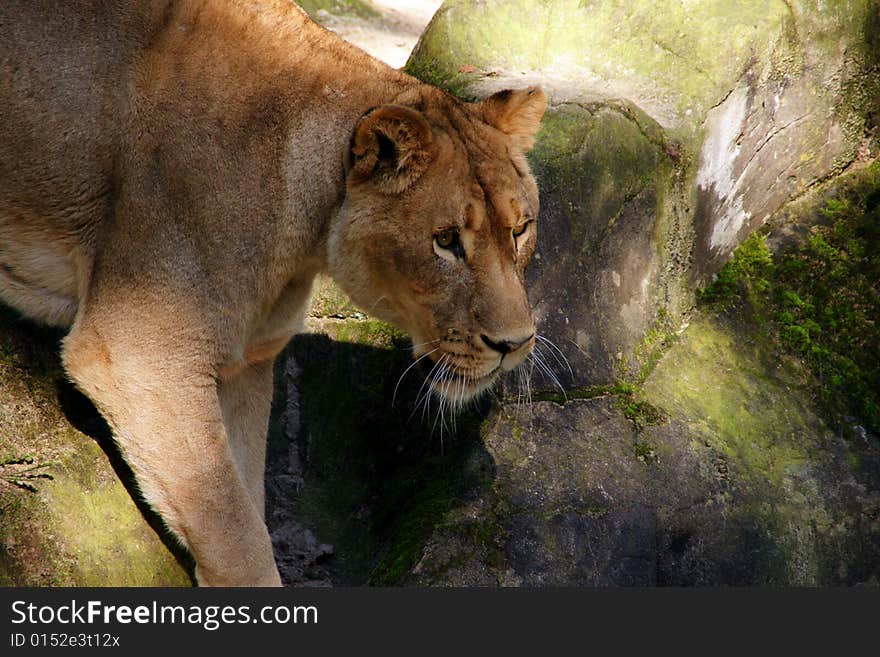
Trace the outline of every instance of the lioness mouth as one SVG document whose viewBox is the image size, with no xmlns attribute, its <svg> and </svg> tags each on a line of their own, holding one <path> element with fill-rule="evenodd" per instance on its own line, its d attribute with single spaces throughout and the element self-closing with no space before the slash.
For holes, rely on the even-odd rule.
<svg viewBox="0 0 880 657">
<path fill-rule="evenodd" d="M 488 388 L 495 380 L 501 366 L 496 366 L 486 373 L 474 376 L 460 372 L 448 359 L 442 357 L 437 360 L 430 358 L 424 358 L 419 360 L 417 367 L 424 379 L 429 384 L 431 391 L 436 395 L 460 403 L 468 401 Z"/>
</svg>

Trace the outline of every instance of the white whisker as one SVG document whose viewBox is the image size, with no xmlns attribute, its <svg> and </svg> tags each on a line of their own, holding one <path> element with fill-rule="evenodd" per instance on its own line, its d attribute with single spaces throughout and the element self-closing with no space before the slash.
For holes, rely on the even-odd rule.
<svg viewBox="0 0 880 657">
<path fill-rule="evenodd" d="M 376 307 L 382 300 L 386 298 L 386 295 L 382 294 L 366 309 L 366 315 L 373 315 Z"/>
<path fill-rule="evenodd" d="M 543 357 L 541 350 L 536 346 L 532 353 L 536 365 L 545 377 L 546 377 L 559 388 L 566 400 L 567 400 L 566 391 L 553 372 L 546 363 Z"/>
<path fill-rule="evenodd" d="M 529 411 L 531 416 L 532 408 L 531 380 L 534 370 L 534 366 L 533 359 L 530 359 L 529 366 L 529 373 L 524 377 L 525 381 L 527 402 L 529 406 Z"/>
<path fill-rule="evenodd" d="M 443 366 L 440 370 L 435 378 L 435 382 L 434 387 L 438 394 L 438 410 L 432 428 L 432 433 L 437 427 L 439 420 L 441 444 L 441 451 L 443 447 L 443 437 L 446 426 L 445 413 L 447 402 L 446 396 L 441 390 L 441 386 L 444 384 L 448 385 L 450 379 L 446 376 L 451 372 L 451 367 L 449 355 L 445 354 Z"/>
<path fill-rule="evenodd" d="M 536 339 L 547 345 L 551 349 L 551 353 L 557 362 L 558 363 L 568 369 L 570 376 L 574 376 L 572 369 L 568 360 L 563 353 L 558 347 L 557 345 L 547 338 L 541 335 L 536 335 Z"/>
<path fill-rule="evenodd" d="M 425 405 L 422 416 L 424 422 L 425 412 L 428 410 L 431 393 L 431 382 L 435 371 L 442 366 L 448 354 L 443 354 L 434 364 L 432 368 L 426 376 L 419 389 L 416 396 L 416 401 L 412 413 L 409 415 L 411 420 L 424 401 Z M 422 392 L 425 388 L 427 384 L 428 387 L 423 399 Z"/>
<path fill-rule="evenodd" d="M 396 396 L 401 382 L 408 372 L 419 363 L 423 359 L 438 351 L 439 347 L 429 352 L 425 353 L 408 366 L 399 378 L 394 390 L 392 398 L 392 408 L 396 400 Z"/>
</svg>

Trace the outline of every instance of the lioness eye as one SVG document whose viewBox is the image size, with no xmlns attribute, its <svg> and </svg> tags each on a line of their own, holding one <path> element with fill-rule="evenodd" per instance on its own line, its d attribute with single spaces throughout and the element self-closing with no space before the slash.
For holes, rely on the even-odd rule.
<svg viewBox="0 0 880 657">
<path fill-rule="evenodd" d="M 458 233 L 451 229 L 446 229 L 439 232 L 435 235 L 435 239 L 438 246 L 445 249 L 452 249 L 458 241 Z"/>
<path fill-rule="evenodd" d="M 519 227 L 512 230 L 512 233 L 515 238 L 522 236 L 526 231 L 531 221 L 527 221 Z"/>
</svg>

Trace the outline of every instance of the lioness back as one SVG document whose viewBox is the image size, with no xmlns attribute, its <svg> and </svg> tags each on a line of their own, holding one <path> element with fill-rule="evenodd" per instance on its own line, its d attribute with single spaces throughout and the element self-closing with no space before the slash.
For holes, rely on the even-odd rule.
<svg viewBox="0 0 880 657">
<path fill-rule="evenodd" d="M 10 0 L 0 4 L 0 180 L 0 297 L 34 319 L 69 327 L 86 288 L 93 259 L 119 216 L 120 195 L 145 207 L 164 202 L 183 222 L 202 222 L 201 233 L 214 234 L 221 229 L 229 238 L 222 243 L 202 239 L 194 248 L 223 267 L 261 247 L 253 240 L 251 216 L 277 216 L 281 210 L 310 219 L 337 203 L 344 174 L 333 131 L 325 126 L 330 104 L 336 113 L 348 103 L 350 117 L 335 127 L 346 132 L 372 97 L 413 83 L 386 69 L 366 84 L 353 84 L 354 75 L 383 65 L 339 43 L 288 2 L 266 2 L 258 11 L 248 2 L 172 1 L 64 3 L 36 0 Z M 151 222 L 152 210 L 123 231 L 141 254 L 181 247 L 181 234 Z M 333 172 L 334 184 L 315 185 L 309 176 L 321 174 L 316 164 L 328 158 L 339 161 Z M 229 243 L 238 243 L 245 253 L 230 253 Z M 327 51 L 327 58 L 314 59 L 315 47 Z M 274 236 L 265 234 L 257 241 L 272 245 Z M 302 177 L 301 185 L 291 187 L 291 178 Z M 167 172 L 188 171 L 185 179 Z M 278 224 L 269 222 L 260 227 L 265 231 Z"/>
</svg>

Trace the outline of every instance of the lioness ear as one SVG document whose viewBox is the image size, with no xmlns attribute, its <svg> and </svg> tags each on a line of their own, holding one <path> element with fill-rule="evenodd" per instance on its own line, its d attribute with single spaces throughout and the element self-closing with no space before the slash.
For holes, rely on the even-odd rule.
<svg viewBox="0 0 880 657">
<path fill-rule="evenodd" d="M 400 194 L 424 173 L 430 163 L 433 153 L 431 147 L 433 136 L 431 128 L 424 116 L 418 111 L 403 106 L 383 105 L 371 111 L 361 119 L 356 127 L 351 147 L 351 177 L 358 182 L 372 177 L 387 194 Z"/>
<path fill-rule="evenodd" d="M 528 151 L 532 147 L 539 128 L 541 119 L 547 107 L 547 97 L 539 87 L 531 87 L 523 90 L 508 90 L 497 92 L 482 102 L 482 111 L 484 120 L 491 125 L 510 136 L 515 146 L 524 152 Z"/>
</svg>

